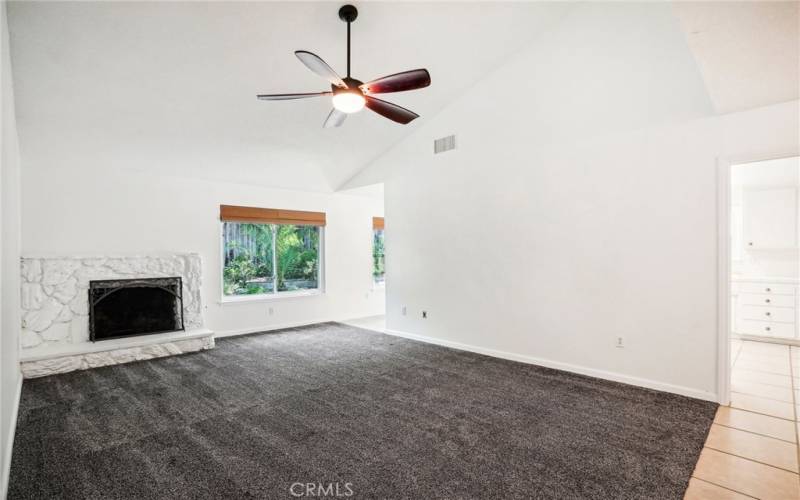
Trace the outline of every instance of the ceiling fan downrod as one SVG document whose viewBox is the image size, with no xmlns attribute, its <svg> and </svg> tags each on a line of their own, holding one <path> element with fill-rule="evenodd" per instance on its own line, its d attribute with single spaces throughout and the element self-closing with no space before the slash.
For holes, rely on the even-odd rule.
<svg viewBox="0 0 800 500">
<path fill-rule="evenodd" d="M 351 78 L 351 23 L 355 21 L 358 15 L 357 7 L 349 4 L 342 6 L 339 10 L 339 18 L 343 21 L 347 23 L 347 78 Z"/>
</svg>

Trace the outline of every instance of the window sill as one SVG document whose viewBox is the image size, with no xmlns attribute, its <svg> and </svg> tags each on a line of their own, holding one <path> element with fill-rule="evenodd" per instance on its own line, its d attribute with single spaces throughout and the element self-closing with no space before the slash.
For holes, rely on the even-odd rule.
<svg viewBox="0 0 800 500">
<path fill-rule="evenodd" d="M 226 305 L 259 302 L 267 302 L 286 299 L 321 296 L 324 292 L 318 289 L 301 291 L 280 292 L 276 294 L 262 294 L 252 295 L 230 296 L 223 297 L 217 304 Z"/>
</svg>

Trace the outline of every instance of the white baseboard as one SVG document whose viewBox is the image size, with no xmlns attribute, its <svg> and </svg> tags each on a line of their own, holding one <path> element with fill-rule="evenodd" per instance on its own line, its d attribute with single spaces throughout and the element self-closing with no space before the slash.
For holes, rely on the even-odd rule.
<svg viewBox="0 0 800 500">
<path fill-rule="evenodd" d="M 266 326 L 254 327 L 243 329 L 220 331 L 215 332 L 214 337 L 216 338 L 220 338 L 272 331 L 276 330 L 306 326 L 323 323 L 338 321 L 334 319 L 317 319 L 315 320 L 307 320 L 270 325 Z"/>
<path fill-rule="evenodd" d="M 385 333 L 396 336 L 456 349 L 524 363 L 536 365 L 627 384 L 713 402 L 718 402 L 718 394 L 692 388 L 675 385 L 613 372 L 585 367 L 567 363 L 492 349 L 410 333 L 387 329 Z"/>
<path fill-rule="evenodd" d="M 5 499 L 6 497 L 9 484 L 10 470 L 12 454 L 16 427 L 23 380 L 21 373 L 20 373 L 16 390 L 13 408 L 8 431 L 7 446 L 5 450 L 2 450 L 3 456 L 3 469 L 0 473 L 2 479 L 0 483 L 0 498 Z"/>
</svg>

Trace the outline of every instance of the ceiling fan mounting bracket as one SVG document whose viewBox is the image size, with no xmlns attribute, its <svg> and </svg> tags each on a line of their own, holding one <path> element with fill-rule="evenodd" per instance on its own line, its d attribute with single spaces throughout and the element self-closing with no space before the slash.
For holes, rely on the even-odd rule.
<svg viewBox="0 0 800 500">
<path fill-rule="evenodd" d="M 340 19 L 345 22 L 350 23 L 355 21 L 358 15 L 358 11 L 356 7 L 352 5 L 348 4 L 340 7 L 338 14 Z"/>
</svg>

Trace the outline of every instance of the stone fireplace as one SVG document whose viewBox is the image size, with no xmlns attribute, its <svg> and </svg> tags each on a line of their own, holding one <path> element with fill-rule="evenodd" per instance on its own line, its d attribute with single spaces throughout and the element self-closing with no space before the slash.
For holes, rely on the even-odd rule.
<svg viewBox="0 0 800 500">
<path fill-rule="evenodd" d="M 201 261 L 199 255 L 190 253 L 142 256 L 28 257 L 22 258 L 22 322 L 21 355 L 23 375 L 33 377 L 207 349 L 214 346 L 213 333 L 203 327 L 201 295 Z"/>
</svg>

